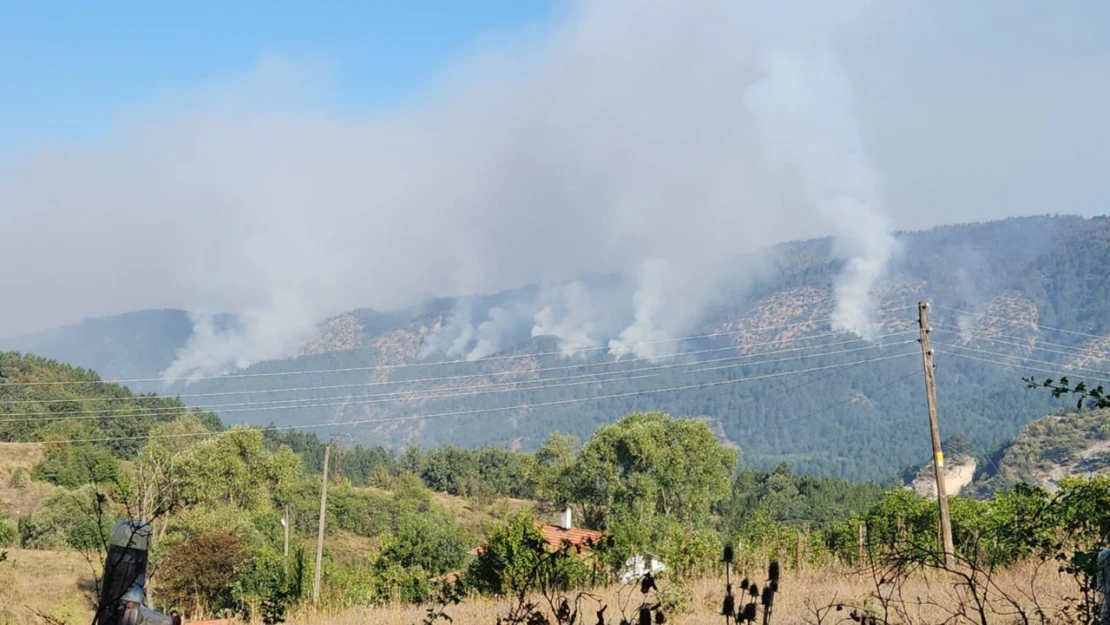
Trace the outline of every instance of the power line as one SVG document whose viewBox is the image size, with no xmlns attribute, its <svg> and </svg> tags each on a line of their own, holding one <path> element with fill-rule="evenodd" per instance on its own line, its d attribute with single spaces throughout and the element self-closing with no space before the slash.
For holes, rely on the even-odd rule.
<svg viewBox="0 0 1110 625">
<path fill-rule="evenodd" d="M 1110 373 L 1104 371 L 1082 367 L 1074 366 L 1009 354 L 951 344 L 938 343 L 939 346 L 969 351 L 993 356 L 1001 358 L 1011 359 L 1041 364 L 1067 369 L 1079 371 L 1087 371 L 1102 375 L 1110 375 Z"/>
<path fill-rule="evenodd" d="M 274 389 L 256 389 L 240 391 L 226 391 L 175 395 L 174 398 L 189 397 L 206 397 L 279 393 L 397 385 L 484 378 L 517 375 L 528 375 L 544 372 L 602 367 L 637 362 L 652 362 L 648 357 L 638 357 L 630 359 L 535 368 L 524 371 L 510 371 L 417 378 L 413 379 L 302 387 L 285 387 Z M 155 395 L 134 395 L 129 397 L 112 398 L 84 397 L 73 398 L 14 400 L 0 400 L 0 405 L 11 404 L 38 404 L 95 401 L 142 401 L 159 397 Z M 843 341 L 791 348 L 773 352 L 760 352 L 728 357 L 722 360 L 742 358 L 833 346 L 859 342 L 863 339 L 855 338 Z M 790 339 L 751 344 L 747 347 L 755 347 L 785 344 L 843 334 L 839 332 L 834 332 Z M 682 357 L 739 349 L 735 346 L 729 346 L 683 352 Z M 873 337 L 872 341 L 902 335 L 910 331 L 903 331 Z M 613 373 L 642 370 L 638 369 L 626 369 Z"/>
<path fill-rule="evenodd" d="M 942 351 L 936 353 L 941 353 L 949 356 L 1001 366 L 1009 366 L 1004 363 L 994 360 L 980 358 L 961 353 Z M 1060 375 L 1060 369 L 1053 370 L 1030 367 L 1023 364 L 1021 368 L 1056 375 Z M 1106 379 L 1084 376 L 1096 381 L 1110 383 L 1110 379 Z M 1046 363 L 1050 365 L 1054 365 L 1054 363 Z M 1008 355 L 1004 357 L 1010 358 Z"/>
<path fill-rule="evenodd" d="M 183 409 L 175 407 L 170 411 L 140 414 L 128 413 L 107 414 L 93 411 L 81 413 L 75 412 L 53 414 L 31 413 L 21 413 L 25 415 L 38 415 L 16 418 L 7 418 L 15 415 L 11 413 L 0 419 L 0 423 L 29 422 L 39 422 L 61 420 L 94 420 L 114 418 L 141 418 L 166 416 Z M 644 375 L 604 380 L 587 380 L 573 383 L 553 384 L 522 389 L 510 389 L 434 395 L 406 398 L 405 401 L 434 400 L 540 390 L 551 388 L 622 382 L 653 377 L 659 374 Z M 280 410 L 289 410 L 343 406 L 366 405 L 399 401 L 395 399 L 379 399 L 364 401 L 351 401 L 347 398 L 342 401 L 279 406 L 263 405 L 270 402 L 248 403 L 260 407 L 234 408 L 218 411 L 220 414 Z M 889 346 L 873 345 L 864 347 L 796 356 L 768 361 L 748 362 L 718 367 L 691 370 L 682 373 L 691 374 L 707 371 L 774 364 L 800 359 L 836 355 L 886 347 L 891 347 L 913 343 L 912 339 Z M 659 367 L 692 366 L 700 363 L 682 363 L 684 364 L 666 365 Z M 285 401 L 314 402 L 318 400 L 311 399 Z"/>
<path fill-rule="evenodd" d="M 1084 353 L 1077 353 L 1033 347 L 1026 345 L 1009 342 L 996 339 L 991 339 L 983 337 L 982 341 L 998 343 L 1002 346 L 1021 348 L 1026 348 L 1033 352 L 1039 351 L 1076 358 L 1082 357 Z M 992 352 L 963 345 L 949 344 L 948 346 L 972 351 L 976 351 L 1001 356 L 1026 360 L 1033 362 L 1039 362 L 1045 364 L 1058 364 L 1049 361 L 1039 360 L 1016 354 L 1007 354 L 996 352 Z M 1101 371 L 1089 369 L 1089 370 L 1101 373 Z"/>
<path fill-rule="evenodd" d="M 985 313 L 977 313 L 950 308 L 935 306 L 933 307 L 937 309 L 958 314 L 963 314 L 1006 322 L 1012 325 L 1026 325 L 1031 324 L 1041 330 L 1045 330 L 1097 339 L 1103 339 L 1108 337 L 1087 333 L 1040 325 L 1035 322 L 1023 321 L 1004 317 L 989 315 Z"/>
<path fill-rule="evenodd" d="M 215 411 L 219 414 L 264 411 L 310 409 L 339 406 L 365 405 L 382 403 L 433 400 L 480 396 L 568 387 L 615 382 L 629 381 L 657 377 L 659 374 L 646 374 L 613 380 L 589 380 L 538 386 L 521 389 L 506 389 L 495 391 L 482 391 L 436 395 L 418 395 L 414 397 L 360 401 L 341 401 L 322 403 L 305 403 L 301 405 L 264 405 L 269 402 L 238 404 L 252 406 Z M 179 413 L 184 414 L 188 411 L 181 407 L 176 407 L 162 412 L 133 414 L 124 412 L 107 414 L 94 412 L 74 413 L 21 413 L 25 414 L 36 414 L 40 416 L 25 416 L 17 418 L 6 418 L 13 415 L 4 415 L 0 420 L 0 424 L 22 422 L 42 422 L 62 420 L 93 420 L 123 418 L 143 418 L 173 416 Z M 283 400 L 287 401 L 311 402 L 317 400 L 305 399 L 303 400 Z M 198 411 L 204 408 L 195 407 Z"/>
<path fill-rule="evenodd" d="M 798 358 L 827 355 L 833 355 L 871 349 L 899 346 L 915 342 L 914 340 L 906 340 L 893 343 L 880 345 L 874 344 L 863 347 L 809 355 L 799 356 L 793 358 Z M 707 367 L 691 370 L 690 373 L 713 371 L 735 368 L 731 365 Z M 770 364 L 774 362 L 782 362 L 783 360 L 771 361 L 755 364 Z M 714 362 L 712 359 L 707 361 L 703 361 L 696 364 L 704 364 Z"/>
<path fill-rule="evenodd" d="M 819 371 L 884 361 L 916 355 L 915 351 L 900 354 L 875 358 L 863 361 L 822 366 L 801 370 L 776 373 L 744 378 L 641 391 L 637 391 L 582 398 L 577 398 L 530 404 L 523 404 L 511 406 L 448 412 L 426 415 L 413 415 L 386 418 L 298 425 L 267 427 L 266 430 L 283 430 L 312 429 L 427 419 L 529 409 L 610 399 L 707 388 Z M 87 443 L 186 437 L 191 436 L 216 436 L 229 434 L 237 430 L 232 429 L 219 432 L 197 432 L 154 435 L 150 434 L 122 437 L 57 440 L 48 441 L 52 443 Z M 5 445 L 20 444 L 18 443 L 0 443 Z"/>
<path fill-rule="evenodd" d="M 1022 347 L 1030 341 L 1029 337 L 1020 337 L 997 333 L 993 333 L 988 334 L 981 331 L 967 331 L 957 326 L 949 324 L 938 323 L 933 325 L 945 332 L 980 338 L 980 340 L 997 340 L 989 337 L 997 337 L 1001 339 L 1008 339 L 1012 341 L 1017 341 Z M 1087 352 L 1093 348 L 1086 346 L 1069 345 L 1047 341 L 1039 339 L 1033 339 L 1034 345 L 1045 345 L 1051 347 L 1078 352 Z M 1042 349 L 1037 346 L 1032 349 Z"/>
<path fill-rule="evenodd" d="M 836 376 L 847 370 L 864 364 L 868 364 L 871 361 L 858 361 L 844 367 L 843 369 L 837 369 L 798 383 L 808 385 Z M 785 380 L 776 388 L 784 389 L 788 386 L 789 380 Z M 790 420 L 777 422 L 780 424 L 790 423 L 799 420 L 796 418 Z M 740 405 L 749 405 L 755 403 L 757 400 L 751 400 Z M 911 373 L 906 377 L 913 377 L 917 373 Z"/>
<path fill-rule="evenodd" d="M 809 349 L 822 349 L 828 347 L 859 342 L 856 340 L 820 345 L 808 346 L 691 362 L 674 363 L 606 372 L 592 373 L 569 376 L 486 384 L 470 387 L 421 391 L 415 390 L 332 397 L 261 401 L 236 402 L 223 404 L 196 405 L 189 408 L 211 409 L 227 407 L 319 401 L 329 399 L 346 399 L 364 397 L 383 397 L 404 396 L 422 392 L 426 393 L 445 392 L 527 384 L 539 384 L 553 381 L 618 375 L 673 368 L 781 354 Z M 835 350 L 831 352 L 821 352 L 813 355 L 831 355 L 881 347 L 898 345 L 903 343 L 874 345 L 848 350 Z M 22 403 L 56 403 L 69 401 L 63 398 L 52 400 L 18 400 L 0 401 L 0 405 Z M 70 411 L 65 414 L 109 414 L 110 410 L 92 410 L 90 411 Z M 22 413 L 2 413 L 7 416 L 30 416 L 44 414 L 40 412 L 26 412 Z M 148 409 L 154 411 L 174 412 L 181 410 L 179 406 Z M 433 378 L 412 380 L 406 384 L 415 384 L 435 379 Z M 117 412 L 126 412 L 134 408 L 121 407 L 113 410 Z M 754 366 L 763 363 L 740 363 Z M 83 398 L 92 402 L 97 398 Z M 808 357 L 808 355 L 801 355 L 794 358 Z M 886 338 L 892 334 L 876 338 Z M 310 387 L 302 390 L 314 390 Z"/>
<path fill-rule="evenodd" d="M 1028 343 L 1008 341 L 996 338 L 989 338 L 989 337 L 972 333 L 962 334 L 961 332 L 961 336 L 968 336 L 982 341 L 998 343 L 1002 345 L 1021 348 L 1026 348 L 1035 351 L 1041 351 L 1049 353 L 1074 357 L 1079 357 L 1085 355 L 1089 350 L 1082 348 L 1069 348 L 1076 351 L 1064 351 L 1051 349 L 1028 344 Z M 941 331 L 951 334 L 957 334 L 955 331 L 942 329 Z"/>
<path fill-rule="evenodd" d="M 573 354 L 597 351 L 607 351 L 609 347 L 592 347 L 569 350 L 495 356 L 474 360 L 459 359 L 444 361 L 409 363 L 388 365 L 280 372 L 266 372 L 209 376 L 198 376 L 118 379 L 112 380 L 92 380 L 84 382 L 59 381 L 39 382 L 17 382 L 8 384 L 14 386 L 43 386 L 69 384 L 122 384 L 144 382 L 159 382 L 180 381 L 193 382 L 201 380 L 270 377 L 290 375 L 307 375 L 321 373 L 335 373 L 365 371 L 379 371 L 408 368 L 463 364 L 484 363 L 492 361 L 532 358 L 540 356 L 565 356 Z M 808 321 L 740 330 L 718 332 L 652 341 L 633 342 L 632 345 L 657 345 L 691 340 L 750 334 L 771 330 L 817 325 L 817 322 Z M 878 310 L 877 312 L 893 312 L 910 308 L 912 306 L 902 306 Z"/>
</svg>

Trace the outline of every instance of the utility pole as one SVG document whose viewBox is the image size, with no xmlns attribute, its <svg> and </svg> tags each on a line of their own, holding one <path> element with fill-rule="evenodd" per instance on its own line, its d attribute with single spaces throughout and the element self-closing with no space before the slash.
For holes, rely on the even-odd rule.
<svg viewBox="0 0 1110 625">
<path fill-rule="evenodd" d="M 314 575 L 313 598 L 313 602 L 314 608 L 318 603 L 321 581 L 322 555 L 326 515 L 326 503 L 328 476 L 328 470 L 330 446 L 325 446 L 325 451 L 323 467 L 322 487 L 320 509 L 318 532 L 318 540 Z"/>
<path fill-rule="evenodd" d="M 289 507 L 287 503 L 286 505 L 282 522 L 284 529 L 284 557 L 287 563 L 289 554 L 289 538 L 290 530 Z"/>
<path fill-rule="evenodd" d="M 944 553 L 946 566 L 950 568 L 954 567 L 954 550 L 944 474 L 944 463 L 938 426 L 936 406 L 936 394 L 933 355 L 929 337 L 931 329 L 928 323 L 928 302 L 920 301 L 919 306 L 920 343 L 922 351 L 927 399 L 928 414 L 934 455 L 933 459 L 935 474 L 939 512 L 939 539 Z"/>
</svg>

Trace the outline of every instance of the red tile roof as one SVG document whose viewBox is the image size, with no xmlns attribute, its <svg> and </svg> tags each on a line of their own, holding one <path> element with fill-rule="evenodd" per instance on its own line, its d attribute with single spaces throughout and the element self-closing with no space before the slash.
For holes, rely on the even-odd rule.
<svg viewBox="0 0 1110 625">
<path fill-rule="evenodd" d="M 588 551 L 590 542 L 597 544 L 605 535 L 602 531 L 576 528 L 566 529 L 556 525 L 549 525 L 536 522 L 535 526 L 540 529 L 543 538 L 552 551 L 560 549 L 566 541 L 575 547 L 581 546 L 584 551 Z M 479 556 L 484 550 L 484 546 L 478 546 L 468 552 L 471 556 Z"/>
<path fill-rule="evenodd" d="M 590 542 L 597 543 L 603 536 L 602 532 L 594 530 L 576 528 L 566 529 L 555 525 L 537 524 L 541 531 L 544 539 L 553 550 L 561 548 L 566 541 L 571 545 L 587 547 Z"/>
<path fill-rule="evenodd" d="M 459 570 L 451 571 L 437 577 L 432 578 L 429 582 L 436 583 L 442 582 L 448 584 L 453 584 L 458 581 L 458 580 L 465 571 L 463 568 Z"/>
</svg>

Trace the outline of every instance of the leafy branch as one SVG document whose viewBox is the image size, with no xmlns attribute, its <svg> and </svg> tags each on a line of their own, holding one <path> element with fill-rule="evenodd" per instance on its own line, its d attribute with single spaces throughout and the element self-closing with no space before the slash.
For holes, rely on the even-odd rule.
<svg viewBox="0 0 1110 625">
<path fill-rule="evenodd" d="M 1069 394 L 1077 396 L 1076 410 L 1081 410 L 1085 402 L 1090 409 L 1110 408 L 1110 397 L 1101 385 L 1092 388 L 1082 381 L 1072 386 L 1069 379 L 1065 376 L 1057 381 L 1050 377 L 1041 382 L 1031 376 L 1021 380 L 1027 383 L 1028 388 L 1043 388 L 1050 389 L 1054 398 L 1059 398 Z"/>
</svg>

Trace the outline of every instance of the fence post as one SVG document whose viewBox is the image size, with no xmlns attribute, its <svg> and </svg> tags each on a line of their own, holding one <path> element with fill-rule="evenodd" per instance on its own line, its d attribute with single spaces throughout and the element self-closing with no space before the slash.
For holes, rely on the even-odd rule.
<svg viewBox="0 0 1110 625">
<path fill-rule="evenodd" d="M 1100 616 L 1100 623 L 1110 623 L 1110 549 L 1104 549 L 1099 552 L 1096 561 L 1097 572 L 1096 575 L 1096 584 L 1102 597 Z"/>
<path fill-rule="evenodd" d="M 858 553 L 857 566 L 861 572 L 862 572 L 866 559 L 866 535 L 867 533 L 865 521 L 861 520 L 858 526 Z"/>
</svg>

